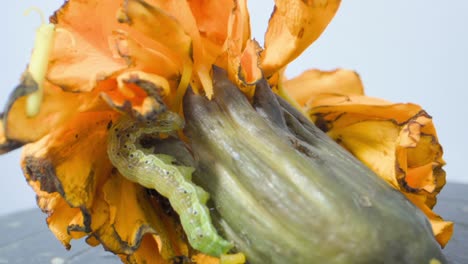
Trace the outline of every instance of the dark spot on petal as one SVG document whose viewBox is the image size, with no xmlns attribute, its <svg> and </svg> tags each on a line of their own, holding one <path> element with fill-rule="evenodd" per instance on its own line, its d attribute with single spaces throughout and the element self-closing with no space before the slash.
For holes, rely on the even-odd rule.
<svg viewBox="0 0 468 264">
<path fill-rule="evenodd" d="M 58 192 L 63 196 L 64 192 L 62 187 L 56 175 L 55 168 L 53 164 L 49 161 L 45 159 L 37 158 L 29 156 L 24 159 L 23 171 L 31 181 L 39 182 L 41 190 L 49 193 Z"/>
<path fill-rule="evenodd" d="M 297 37 L 300 39 L 303 37 L 304 33 L 305 28 L 304 30 L 303 26 L 298 33 Z"/>
<path fill-rule="evenodd" d="M 343 140 L 341 135 L 339 136 L 335 139 L 336 143 L 340 144 L 344 141 Z"/>
</svg>

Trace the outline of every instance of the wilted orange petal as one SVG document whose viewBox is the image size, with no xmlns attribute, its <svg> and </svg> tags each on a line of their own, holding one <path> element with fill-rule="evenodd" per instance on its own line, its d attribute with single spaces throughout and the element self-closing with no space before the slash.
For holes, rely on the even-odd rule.
<svg viewBox="0 0 468 264">
<path fill-rule="evenodd" d="M 182 27 L 183 31 L 189 35 L 193 42 L 194 48 L 194 52 L 201 51 L 201 46 L 200 33 L 198 30 L 198 26 L 197 21 L 189 4 L 190 1 L 178 1 L 156 0 L 150 0 L 146 1 L 140 0 L 136 0 L 153 6 L 162 10 L 177 20 L 179 25 Z"/>
<path fill-rule="evenodd" d="M 63 196 L 72 207 L 77 207 L 84 206 L 88 208 L 93 204 L 93 195 L 98 182 L 102 181 L 102 177 L 110 171 L 112 167 L 106 156 L 106 144 L 107 140 L 106 133 L 108 125 L 116 114 L 111 112 L 103 112 L 99 113 L 91 112 L 79 114 L 69 122 L 66 126 L 54 131 L 39 141 L 25 148 L 25 157 L 48 160 L 54 168 L 56 179 L 60 187 L 60 191 Z M 90 123 L 89 120 L 95 120 Z"/>
<path fill-rule="evenodd" d="M 145 234 L 142 239 L 140 246 L 133 255 L 128 256 L 124 255 L 120 255 L 123 261 L 127 263 L 135 263 L 158 264 L 163 264 L 170 263 L 170 261 L 164 259 L 161 255 L 157 250 L 160 245 L 158 243 L 158 237 L 154 235 L 150 234 Z"/>
<path fill-rule="evenodd" d="M 234 8 L 235 1 L 231 0 L 200 0 L 196 1 L 188 1 L 192 12 L 197 24 L 198 30 L 202 38 L 210 41 L 218 46 L 222 46 L 227 36 L 228 24 L 229 17 L 233 8 Z"/>
<path fill-rule="evenodd" d="M 241 55 L 234 60 L 229 63 L 237 62 L 237 66 L 235 68 L 232 72 L 233 76 L 229 76 L 237 85 L 240 90 L 249 97 L 253 96 L 255 90 L 255 86 L 258 81 L 262 79 L 263 73 L 259 66 L 259 53 L 261 49 L 258 43 L 254 40 L 249 40 L 246 46 Z"/>
<path fill-rule="evenodd" d="M 430 117 L 422 110 L 418 115 L 409 120 L 402 128 L 400 143 L 400 146 L 409 148 L 411 147 L 415 147 L 420 140 L 421 132 L 421 128 L 427 125 L 431 125 L 432 121 Z"/>
<path fill-rule="evenodd" d="M 5 129 L 4 133 L 7 139 L 25 143 L 34 141 L 39 139 L 48 133 L 53 129 L 65 122 L 77 112 L 88 111 L 95 111 L 106 107 L 104 103 L 99 98 L 95 93 L 74 93 L 64 92 L 62 89 L 47 82 L 45 84 L 43 99 L 44 103 L 41 104 L 39 113 L 34 117 L 30 117 L 26 116 L 26 96 L 16 97 L 13 95 L 23 93 L 22 90 L 27 90 L 32 83 L 27 81 L 28 77 L 25 77 L 15 91 L 7 104 L 7 109 L 4 114 Z"/>
<path fill-rule="evenodd" d="M 259 67 L 259 53 L 261 49 L 258 43 L 253 40 L 248 40 L 246 47 L 242 53 L 240 60 L 240 68 L 239 77 L 243 82 L 245 84 L 254 84 L 260 80 L 263 76 L 261 69 Z"/>
<path fill-rule="evenodd" d="M 29 167 L 26 167 L 25 173 L 26 179 L 37 195 L 37 203 L 40 209 L 48 214 L 47 221 L 48 227 L 60 242 L 68 249 L 71 247 L 70 242 L 73 237 L 78 238 L 85 234 L 80 235 L 76 234 L 73 236 L 69 231 L 70 223 L 78 224 L 73 219 L 83 215 L 79 208 L 71 208 L 57 191 L 56 186 L 52 186 L 48 180 L 43 178 L 51 176 L 45 172 L 35 171 L 32 170 L 39 167 L 31 168 L 29 164 Z M 75 228 L 79 228 L 83 227 L 84 223 L 79 223 L 79 226 L 74 226 Z"/>
<path fill-rule="evenodd" d="M 125 32 L 121 31 L 117 31 L 113 33 L 114 41 L 117 55 L 126 59 L 129 67 L 137 70 L 146 71 L 166 77 L 174 79 L 177 78 L 183 65 L 177 55 L 168 48 L 156 42 L 152 42 L 151 40 L 147 40 L 146 45 L 137 41 Z"/>
<path fill-rule="evenodd" d="M 436 239 L 443 248 L 446 245 L 450 239 L 453 233 L 453 226 L 454 226 L 453 222 L 445 221 L 438 215 L 433 212 L 426 204 L 425 198 L 424 196 L 405 193 L 408 199 L 412 201 L 415 205 L 423 211 L 429 219 Z"/>
<path fill-rule="evenodd" d="M 310 114 L 311 119 L 314 120 L 319 127 L 327 131 L 332 127 L 343 127 L 356 122 L 372 119 L 391 120 L 397 124 L 404 124 L 409 119 L 414 116 L 425 113 L 418 105 L 410 104 L 394 104 L 380 99 L 363 96 L 331 96 L 326 95 L 317 97 L 320 99 L 315 100 L 312 105 L 307 104 L 307 110 Z M 342 119 L 343 114 L 347 117 Z"/>
<path fill-rule="evenodd" d="M 358 122 L 345 127 L 334 129 L 328 132 L 328 135 L 353 154 L 381 177 L 383 178 L 395 188 L 399 189 L 399 185 L 397 177 L 395 152 L 397 147 L 397 139 L 399 135 L 399 127 L 390 121 L 381 121 L 367 120 L 369 121 Z"/>
<path fill-rule="evenodd" d="M 194 75 L 198 77 L 198 81 L 205 91 L 207 96 L 211 98 L 212 92 L 212 85 L 210 73 L 211 67 L 214 61 L 214 55 L 208 50 L 204 48 L 202 39 L 198 27 L 197 21 L 189 5 L 189 1 L 177 1 L 155 0 L 149 0 L 148 3 L 157 7 L 174 17 L 181 26 L 186 34 L 190 36 L 192 43 L 192 58 L 195 65 L 193 68 L 195 74 Z"/>
<path fill-rule="evenodd" d="M 318 95 L 317 98 L 312 98 L 306 103 L 306 107 L 309 108 L 316 107 L 324 105 L 325 106 L 332 105 L 330 106 L 338 105 L 341 107 L 349 107 L 354 109 L 353 111 L 365 112 L 366 111 L 360 107 L 367 107 L 365 106 L 374 107 L 381 107 L 383 112 L 386 112 L 385 109 L 386 106 L 390 106 L 395 109 L 394 104 L 386 100 L 379 98 L 372 97 L 361 95 L 349 95 L 329 94 L 327 93 Z M 403 108 L 401 113 L 405 113 L 406 107 Z M 354 107 L 357 105 L 359 107 Z"/>
<path fill-rule="evenodd" d="M 188 254 L 186 242 L 182 240 L 182 234 L 172 234 L 183 229 L 175 226 L 175 217 L 171 218 L 165 215 L 159 204 L 151 202 L 152 198 L 144 188 L 127 180 L 116 172 L 106 155 L 107 131 L 111 123 L 118 114 L 112 111 L 78 113 L 64 125 L 38 141 L 27 145 L 23 155 L 23 167 L 28 180 L 38 194 L 40 207 L 50 214 L 48 221 L 50 228 L 63 244 L 69 247 L 71 239 L 89 235 L 89 242 L 94 246 L 99 241 L 106 248 L 117 254 L 128 255 L 128 259 L 136 259 L 144 261 L 168 259 L 180 254 Z M 153 251 L 148 250 L 152 247 Z"/>
<path fill-rule="evenodd" d="M 237 82 L 241 56 L 247 42 L 250 37 L 250 27 L 249 16 L 245 1 L 238 1 L 231 13 L 228 22 L 228 34 L 223 47 L 224 53 L 218 60 L 217 65 L 227 70 L 229 78 L 235 82 Z"/>
<path fill-rule="evenodd" d="M 324 92 L 310 99 L 307 104 L 311 119 L 323 130 L 394 187 L 406 195 L 410 195 L 415 203 L 426 215 L 430 220 L 439 243 L 443 246 L 451 236 L 451 231 L 447 231 L 450 225 L 434 214 L 431 209 L 435 204 L 437 195 L 445 183 L 445 174 L 441 167 L 445 164 L 442 158 L 442 150 L 435 134 L 435 130 L 430 116 L 416 104 L 395 104 L 382 100 L 361 95 L 341 96 Z"/>
<path fill-rule="evenodd" d="M 48 211 L 50 214 L 47 218 L 47 223 L 49 228 L 52 232 L 62 244 L 64 244 L 67 249 L 71 247 L 70 243 L 71 239 L 78 239 L 84 237 L 87 233 L 74 231 L 73 230 L 74 227 L 76 229 L 85 227 L 83 221 L 77 222 L 76 219 L 77 218 L 84 220 L 83 214 L 79 208 L 74 208 L 70 207 L 64 199 L 57 194 L 56 198 L 58 202 L 53 209 Z"/>
<path fill-rule="evenodd" d="M 162 9 L 159 8 L 141 0 L 130 0 L 125 3 L 123 11 L 126 16 L 125 18 L 120 18 L 121 22 L 127 23 L 133 28 L 141 32 L 155 41 L 159 42 L 174 51 L 182 57 L 190 57 L 192 39 L 185 33 L 183 28 L 176 19 Z"/>
<path fill-rule="evenodd" d="M 125 179 L 114 171 L 110 174 L 108 179 L 101 191 L 104 193 L 104 198 L 110 208 L 110 219 L 107 225 L 97 231 L 98 237 L 100 241 L 115 252 L 133 255 L 140 245 L 145 234 L 158 234 L 159 237 L 149 236 L 146 240 L 148 244 L 157 245 L 160 238 L 162 242 L 159 246 L 161 252 L 157 251 L 158 247 L 153 248 L 157 256 L 161 254 L 166 258 L 172 257 L 174 253 L 171 247 L 171 243 L 166 234 L 166 230 L 160 218 L 157 214 L 158 210 L 154 209 L 149 202 L 149 197 L 143 188 Z M 125 192 L 125 196 L 120 195 Z"/>
<path fill-rule="evenodd" d="M 262 68 L 267 76 L 269 76 L 283 67 L 300 55 L 304 50 L 318 38 L 328 25 L 335 14 L 341 1 L 339 0 L 275 0 L 275 9 L 270 19 L 268 28 L 265 37 L 265 50 L 262 56 Z"/>
<path fill-rule="evenodd" d="M 152 96 L 158 96 L 163 97 L 170 94 L 170 87 L 169 83 L 166 78 L 164 78 L 158 75 L 140 71 L 128 71 L 121 74 L 117 77 L 117 85 L 119 90 L 126 96 L 131 98 L 137 95 L 135 93 L 130 87 L 135 85 L 136 86 L 141 86 L 145 83 L 150 83 L 155 86 L 153 90 L 147 91 L 145 95 Z M 143 88 L 138 90 L 144 90 Z"/>
<path fill-rule="evenodd" d="M 234 2 L 236 3 L 236 10 L 239 10 L 239 20 L 240 20 L 238 25 L 243 28 L 242 29 L 242 34 L 237 36 L 241 41 L 241 43 L 245 43 L 248 41 L 247 40 L 251 39 L 250 16 L 249 13 L 247 6 L 247 0 L 238 0 Z"/>
<path fill-rule="evenodd" d="M 50 19 L 57 24 L 57 28 L 66 29 L 70 34 L 55 34 L 55 38 L 53 50 L 50 58 L 49 69 L 47 75 L 47 79 L 53 83 L 68 91 L 89 91 L 94 88 L 95 82 L 100 79 L 104 78 L 114 72 L 127 67 L 124 59 L 113 57 L 112 50 L 109 46 L 109 38 L 114 30 L 119 26 L 116 19 L 104 19 L 103 14 L 115 14 L 119 6 L 119 1 L 103 0 L 92 0 L 90 1 L 69 1 Z M 71 34 L 73 41 L 69 39 Z"/>
<path fill-rule="evenodd" d="M 408 167 L 418 167 L 429 163 L 436 162 L 440 164 L 445 164 L 442 158 L 442 149 L 440 145 L 437 141 L 436 135 L 432 135 L 422 134 L 418 143 L 414 148 L 408 148 Z"/>
<path fill-rule="evenodd" d="M 432 193 L 435 189 L 435 180 L 433 173 L 433 168 L 435 164 L 431 163 L 429 163 L 422 166 L 408 169 L 407 175 L 406 177 L 406 181 L 410 187 L 417 189 L 423 189 L 430 193 Z"/>
<path fill-rule="evenodd" d="M 436 196 L 440 191 L 446 182 L 445 177 L 445 173 L 442 167 L 446 163 L 442 158 L 443 153 L 442 148 L 434 134 L 422 134 L 418 142 L 415 147 L 406 149 L 407 153 L 408 175 L 407 175 L 409 187 L 414 187 L 409 182 L 416 185 L 424 186 L 422 188 L 426 197 L 425 204 L 432 209 L 436 202 Z M 432 123 L 426 126 L 434 125 Z M 428 169 L 432 167 L 432 171 Z"/>
<path fill-rule="evenodd" d="M 166 107 L 161 98 L 169 89 L 167 80 L 159 76 L 138 72 L 125 72 L 114 79 L 108 79 L 99 83 L 98 88 L 103 91 L 100 95 L 105 102 L 112 108 L 120 113 L 124 113 L 137 118 L 146 118 L 153 117 Z M 117 89 L 107 89 L 110 87 L 115 87 L 124 86 Z M 171 102 L 166 99 L 166 103 Z"/>
<path fill-rule="evenodd" d="M 359 76 L 356 72 L 348 70 L 339 69 L 337 70 L 331 71 L 309 70 L 304 72 L 297 77 L 284 82 L 283 86 L 290 96 L 302 106 L 307 102 L 313 101 L 316 97 L 326 95 L 344 95 L 348 96 L 355 95 L 364 95 L 364 89 Z"/>
<path fill-rule="evenodd" d="M 238 7 L 240 6 L 235 6 L 231 13 L 229 17 L 227 28 L 227 37 L 225 41 L 223 49 L 226 54 L 231 58 L 228 59 L 233 60 L 240 55 L 244 47 L 245 42 L 248 39 L 244 39 L 245 29 L 244 24 L 248 18 L 244 18 L 245 14 L 241 11 L 244 11 Z M 229 70 L 233 70 L 231 68 L 233 65 L 228 64 L 226 68 Z"/>
<path fill-rule="evenodd" d="M 38 195 L 38 204 L 41 209 L 49 214 L 48 221 L 49 227 L 61 242 L 68 247 L 71 239 L 83 237 L 89 233 L 93 227 L 98 227 L 108 216 L 93 218 L 93 214 L 97 211 L 98 215 L 105 215 L 106 210 L 93 210 L 93 206 L 96 202 L 95 191 L 104 180 L 105 175 L 111 170 L 111 166 L 105 155 L 105 145 L 107 125 L 112 119 L 112 113 L 100 113 L 92 112 L 78 115 L 64 126 L 51 132 L 40 140 L 26 146 L 23 153 L 22 164 L 26 178 Z M 78 140 L 83 140 L 83 145 L 77 144 Z M 92 119 L 96 122 L 86 122 Z"/>
</svg>

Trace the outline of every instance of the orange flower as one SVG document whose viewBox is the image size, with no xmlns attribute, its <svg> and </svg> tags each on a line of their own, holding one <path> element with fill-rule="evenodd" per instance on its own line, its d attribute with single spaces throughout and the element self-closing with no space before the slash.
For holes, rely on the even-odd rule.
<svg viewBox="0 0 468 264">
<path fill-rule="evenodd" d="M 30 70 L 26 70 L 20 83 L 9 100 L 0 137 L 0 149 L 3 153 L 24 145 L 22 165 L 27 180 L 37 194 L 39 207 L 48 215 L 47 222 L 53 233 L 69 249 L 71 240 L 86 237 L 86 241 L 93 246 L 100 244 L 129 263 L 165 263 L 177 256 L 191 256 L 195 254 L 184 238 L 175 215 L 168 214 L 164 199 L 125 179 L 111 164 L 106 154 L 107 130 L 123 112 L 138 118 L 153 115 L 163 103 L 173 111 L 180 112 L 182 97 L 189 85 L 198 93 L 211 98 L 213 93 L 211 73 L 212 64 L 227 69 L 230 78 L 248 96 L 252 96 L 257 81 L 266 76 L 279 94 L 287 97 L 288 92 L 321 128 L 326 126 L 328 133 L 422 209 L 432 221 L 439 242 L 444 245 L 451 235 L 451 223 L 444 222 L 429 209 L 435 204 L 435 197 L 444 184 L 441 151 L 430 117 L 414 105 L 397 105 L 375 101 L 370 104 L 362 94 L 362 88 L 355 75 L 340 77 L 342 72 L 332 73 L 332 79 L 320 79 L 321 74 L 314 72 L 286 82 L 282 80 L 283 68 L 318 38 L 333 17 L 339 5 L 340 0 L 320 1 L 276 1 L 276 8 L 270 20 L 263 50 L 250 36 L 249 16 L 245 0 L 162 1 L 158 0 L 92 0 L 86 1 L 70 0 L 50 18 L 56 28 L 70 34 L 54 34 L 45 80 L 39 83 Z M 28 97 L 34 91 L 42 92 L 42 102 L 35 117 L 27 117 Z M 195 258 L 200 263 L 215 263 L 219 260 L 199 253 Z M 377 126 L 382 131 L 385 141 L 376 140 L 374 132 Z M 361 116 L 372 107 L 379 109 L 374 116 Z M 340 105 L 344 95 L 352 101 Z"/>
</svg>

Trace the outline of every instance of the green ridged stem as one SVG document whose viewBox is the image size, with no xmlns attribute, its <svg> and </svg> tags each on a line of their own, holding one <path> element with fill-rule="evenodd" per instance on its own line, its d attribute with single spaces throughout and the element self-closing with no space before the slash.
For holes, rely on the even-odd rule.
<svg viewBox="0 0 468 264">
<path fill-rule="evenodd" d="M 198 163 L 194 181 L 210 193 L 217 212 L 213 220 L 226 237 L 235 242 L 236 247 L 246 254 L 249 263 L 428 263 L 434 258 L 444 263 L 445 259 L 434 237 L 429 223 L 423 213 L 406 199 L 402 194 L 391 187 L 304 118 L 302 118 L 282 101 L 260 100 L 263 95 L 272 98 L 271 91 L 258 87 L 256 105 L 257 112 L 240 91 L 227 78 L 224 72 L 214 68 L 214 99 L 210 101 L 202 96 L 188 92 L 184 99 L 184 113 L 187 124 L 185 132 L 189 137 L 192 150 Z M 281 109 L 283 117 L 279 117 L 277 109 Z"/>
</svg>

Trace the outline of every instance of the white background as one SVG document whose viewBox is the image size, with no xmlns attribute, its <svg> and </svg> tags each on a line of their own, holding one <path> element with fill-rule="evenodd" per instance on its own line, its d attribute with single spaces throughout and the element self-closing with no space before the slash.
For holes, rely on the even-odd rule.
<svg viewBox="0 0 468 264">
<path fill-rule="evenodd" d="M 468 178 L 465 172 L 466 158 L 464 151 L 468 151 L 467 99 L 468 61 L 468 1 L 462 0 L 434 1 L 410 0 L 379 1 L 375 0 L 344 1 L 335 18 L 322 36 L 300 58 L 293 62 L 287 72 L 288 76 L 292 77 L 309 68 L 328 70 L 339 67 L 357 70 L 364 82 L 367 94 L 397 102 L 414 102 L 422 105 L 433 117 L 445 152 L 444 157 L 448 164 L 446 168 L 448 181 L 468 183 Z M 55 0 L 18 0 L 4 2 L 2 6 L 3 14 L 0 19 L 3 25 L 0 40 L 1 72 L 0 107 L 4 106 L 8 95 L 17 83 L 29 59 L 34 39 L 34 30 L 41 24 L 38 15 L 23 16 L 23 11 L 32 6 L 38 6 L 49 16 L 63 1 Z M 35 207 L 35 195 L 25 181 L 19 166 L 19 150 L 0 157 L 0 215 L 22 209 Z M 263 35 L 274 1 L 258 1 L 250 0 L 251 18 L 254 36 L 259 42 L 263 42 Z"/>
</svg>

